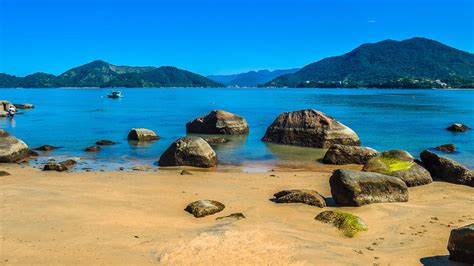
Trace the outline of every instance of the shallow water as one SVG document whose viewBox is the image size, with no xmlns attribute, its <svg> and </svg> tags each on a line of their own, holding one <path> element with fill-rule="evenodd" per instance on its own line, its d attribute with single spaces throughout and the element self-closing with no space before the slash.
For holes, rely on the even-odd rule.
<svg viewBox="0 0 474 266">
<path fill-rule="evenodd" d="M 470 167 L 474 168 L 474 132 L 452 133 L 444 129 L 453 122 L 461 122 L 474 127 L 474 91 L 464 90 L 429 90 L 323 89 L 277 89 L 183 88 L 141 89 L 122 89 L 125 98 L 115 100 L 104 97 L 111 89 L 0 89 L 0 98 L 16 103 L 33 103 L 37 108 L 16 116 L 14 120 L 0 118 L 0 129 L 4 129 L 24 140 L 31 148 L 46 144 L 64 147 L 47 154 L 43 154 L 39 161 L 59 157 L 82 157 L 83 167 L 106 169 L 124 167 L 139 164 L 153 164 L 172 141 L 186 134 L 185 125 L 187 121 L 216 109 L 222 109 L 244 116 L 250 124 L 250 134 L 245 137 L 232 137 L 230 142 L 214 146 L 222 165 L 255 165 L 258 161 L 266 164 L 277 161 L 312 162 L 324 155 L 322 150 L 267 144 L 260 140 L 266 129 L 280 112 L 311 108 L 319 109 L 339 120 L 357 132 L 364 145 L 380 150 L 393 149 L 405 149 L 417 156 L 422 150 L 447 143 L 455 143 L 459 152 L 448 156 Z M 143 145 L 137 145 L 126 140 L 128 132 L 132 127 L 143 127 L 155 130 L 163 139 Z M 95 153 L 84 152 L 84 148 L 93 145 L 98 139 L 107 139 L 118 141 L 118 145 L 104 147 L 102 151 Z"/>
</svg>

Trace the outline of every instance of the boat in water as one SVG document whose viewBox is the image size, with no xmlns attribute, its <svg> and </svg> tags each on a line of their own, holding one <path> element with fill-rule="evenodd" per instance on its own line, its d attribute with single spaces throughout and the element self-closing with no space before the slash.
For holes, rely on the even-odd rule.
<svg viewBox="0 0 474 266">
<path fill-rule="evenodd" d="M 108 98 L 112 98 L 115 99 L 121 98 L 123 97 L 122 92 L 118 91 L 113 91 L 107 95 Z"/>
</svg>

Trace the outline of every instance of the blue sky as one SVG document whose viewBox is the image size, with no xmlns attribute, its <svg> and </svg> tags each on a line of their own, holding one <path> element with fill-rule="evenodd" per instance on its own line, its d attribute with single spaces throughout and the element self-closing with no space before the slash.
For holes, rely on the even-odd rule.
<svg viewBox="0 0 474 266">
<path fill-rule="evenodd" d="M 204 0 L 0 0 L 0 72 L 21 76 L 37 72 L 59 74 L 68 69 L 96 59 L 101 59 L 117 65 L 152 66 L 171 65 L 202 74 L 224 74 L 261 69 L 275 69 L 300 67 L 328 56 L 338 55 L 349 51 L 363 43 L 391 39 L 399 40 L 417 36 L 430 38 L 469 52 L 474 52 L 474 0 L 359 0 Z"/>
</svg>

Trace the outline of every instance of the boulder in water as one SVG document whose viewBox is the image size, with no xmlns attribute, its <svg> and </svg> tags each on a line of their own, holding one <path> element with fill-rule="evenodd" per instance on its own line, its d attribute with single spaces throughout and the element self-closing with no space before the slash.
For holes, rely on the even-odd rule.
<svg viewBox="0 0 474 266">
<path fill-rule="evenodd" d="M 4 117 L 8 116 L 8 110 L 11 106 L 15 106 L 13 104 L 5 100 L 0 100 L 0 117 Z"/>
<path fill-rule="evenodd" d="M 115 145 L 116 143 L 116 142 L 109 140 L 100 140 L 96 142 L 96 145 L 104 146 Z"/>
<path fill-rule="evenodd" d="M 334 144 L 338 144 L 356 146 L 360 145 L 360 141 L 358 136 L 353 130 L 331 117 L 319 111 L 312 109 L 290 112 L 285 112 L 279 115 L 275 120 L 268 128 L 262 140 L 268 142 L 291 145 L 318 148 L 328 148 Z"/>
<path fill-rule="evenodd" d="M 454 153 L 456 150 L 456 148 L 454 144 L 443 144 L 445 145 L 441 145 L 434 148 L 434 149 L 447 153 Z"/>
<path fill-rule="evenodd" d="M 296 189 L 292 190 L 284 190 L 274 194 L 274 199 L 271 200 L 277 203 L 301 203 L 309 205 L 316 206 L 321 208 L 326 207 L 326 203 L 324 198 L 318 192 L 314 190 L 301 189 Z"/>
<path fill-rule="evenodd" d="M 377 156 L 369 160 L 364 166 L 363 171 L 380 173 L 381 174 L 393 176 L 399 178 L 410 187 L 428 184 L 432 182 L 432 178 L 429 172 L 424 168 L 415 162 L 414 157 L 406 151 L 402 150 L 389 150 L 381 153 Z"/>
<path fill-rule="evenodd" d="M 455 261 L 467 263 L 474 265 L 474 224 L 470 224 L 459 228 L 454 229 L 451 231 L 448 243 L 448 250 L 450 254 L 449 259 Z"/>
<path fill-rule="evenodd" d="M 160 135 L 159 137 L 154 131 L 148 129 L 142 128 L 133 128 L 129 133 L 127 138 L 128 140 L 137 141 L 151 141 L 160 139 Z"/>
<path fill-rule="evenodd" d="M 96 152 L 101 150 L 101 147 L 96 145 L 88 147 L 84 150 L 87 152 Z"/>
<path fill-rule="evenodd" d="M 350 146 L 346 145 L 334 144 L 329 148 L 324 157 L 322 161 L 326 164 L 344 165 L 347 164 L 366 164 L 368 160 L 378 155 L 377 151 L 371 148 L 366 147 Z"/>
<path fill-rule="evenodd" d="M 407 202 L 409 197 L 407 185 L 400 179 L 392 176 L 384 175 L 377 173 L 366 172 L 346 169 L 339 169 L 334 171 L 330 179 L 331 193 L 336 203 L 345 206 L 361 206 L 366 204 L 396 202 Z"/>
<path fill-rule="evenodd" d="M 34 109 L 34 105 L 32 104 L 26 103 L 22 103 L 24 104 L 12 104 L 18 109 Z"/>
<path fill-rule="evenodd" d="M 179 139 L 172 143 L 166 151 L 162 155 L 159 160 L 159 166 L 190 166 L 206 168 L 213 167 L 217 166 L 217 155 L 209 144 L 200 137 L 191 137 L 187 136 Z"/>
<path fill-rule="evenodd" d="M 471 170 L 457 162 L 453 160 L 439 155 L 425 149 L 420 155 L 422 161 L 424 165 L 428 170 L 433 177 L 443 179 L 447 181 L 452 183 L 461 184 L 469 186 L 474 187 L 474 174 Z"/>
<path fill-rule="evenodd" d="M 21 140 L 10 134 L 6 131 L 0 129 L 0 163 L 14 163 L 23 161 L 28 159 L 29 155 L 29 150 L 27 145 Z"/>
<path fill-rule="evenodd" d="M 454 132 L 465 132 L 469 130 L 470 128 L 466 125 L 459 123 L 455 123 L 453 124 L 447 128 L 446 129 L 446 130 Z"/>
<path fill-rule="evenodd" d="M 225 205 L 217 201 L 213 200 L 198 200 L 187 205 L 186 209 L 184 210 L 192 214 L 197 218 L 205 217 L 205 216 L 214 214 L 221 211 L 225 208 Z"/>
<path fill-rule="evenodd" d="M 248 134 L 249 128 L 247 121 L 243 117 L 221 110 L 213 110 L 208 114 L 201 117 L 195 119 L 191 121 L 186 124 L 186 129 L 188 133 L 207 134 L 214 134 L 237 135 L 241 135 Z"/>
<path fill-rule="evenodd" d="M 53 151 L 53 150 L 61 148 L 62 147 L 58 147 L 49 145 L 45 145 L 38 147 L 33 149 L 33 150 L 44 151 Z"/>
</svg>

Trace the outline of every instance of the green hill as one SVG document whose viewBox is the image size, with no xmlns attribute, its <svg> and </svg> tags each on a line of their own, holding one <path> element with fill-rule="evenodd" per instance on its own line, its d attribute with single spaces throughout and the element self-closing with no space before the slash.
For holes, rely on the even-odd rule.
<svg viewBox="0 0 474 266">
<path fill-rule="evenodd" d="M 207 78 L 200 75 L 173 67 L 139 67 L 119 66 L 113 65 L 103 61 L 98 60 L 69 70 L 58 76 L 42 73 L 37 73 L 21 78 L 5 74 L 0 74 L 0 87 L 21 87 L 38 88 L 43 87 L 47 88 L 56 87 L 217 87 L 222 85 Z"/>
<path fill-rule="evenodd" d="M 387 40 L 371 44 L 364 44 L 350 52 L 343 55 L 324 59 L 306 66 L 296 73 L 281 76 L 265 84 L 264 86 L 289 87 L 370 87 L 393 88 L 424 88 L 455 87 L 459 88 L 466 87 L 472 88 L 474 84 L 474 55 L 445 45 L 436 41 L 423 38 L 413 38 L 402 41 Z"/>
</svg>

